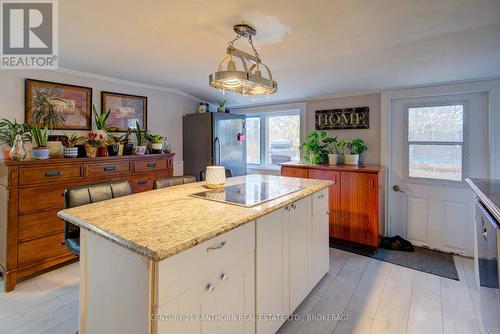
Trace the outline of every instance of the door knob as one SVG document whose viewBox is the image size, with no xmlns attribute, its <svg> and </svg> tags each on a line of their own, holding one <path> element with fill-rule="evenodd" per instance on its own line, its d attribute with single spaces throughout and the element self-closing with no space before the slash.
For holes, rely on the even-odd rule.
<svg viewBox="0 0 500 334">
<path fill-rule="evenodd" d="M 399 186 L 400 185 L 395 185 L 392 187 L 393 191 L 398 192 L 405 193 L 405 191 L 402 191 Z"/>
<path fill-rule="evenodd" d="M 220 279 L 223 281 L 227 281 L 229 277 L 230 276 L 226 273 L 222 273 L 220 276 Z"/>
</svg>

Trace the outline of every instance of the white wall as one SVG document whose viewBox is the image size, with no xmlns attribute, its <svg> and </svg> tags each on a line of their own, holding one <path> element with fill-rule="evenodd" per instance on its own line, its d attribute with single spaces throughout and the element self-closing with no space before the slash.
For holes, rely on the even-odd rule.
<svg viewBox="0 0 500 334">
<path fill-rule="evenodd" d="M 144 96 L 148 96 L 148 113 L 147 118 L 148 130 L 169 138 L 176 154 L 174 160 L 175 174 L 182 174 L 182 115 L 189 113 L 197 112 L 199 100 L 186 94 L 174 92 L 159 88 L 97 76 L 65 71 L 35 70 L 2 70 L 0 74 L 0 118 L 16 119 L 24 122 L 24 105 L 25 101 L 24 92 L 24 82 L 25 78 L 42 80 L 84 86 L 93 88 L 93 103 L 99 111 L 101 104 L 101 91 L 107 91 Z"/>
</svg>

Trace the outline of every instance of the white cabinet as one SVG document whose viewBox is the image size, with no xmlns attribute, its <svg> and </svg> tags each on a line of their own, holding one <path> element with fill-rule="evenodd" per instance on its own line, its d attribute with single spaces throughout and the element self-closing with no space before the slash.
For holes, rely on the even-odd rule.
<svg viewBox="0 0 500 334">
<path fill-rule="evenodd" d="M 259 315 L 289 315 L 289 246 L 288 227 L 283 218 L 286 210 L 280 209 L 256 220 L 256 242 L 258 246 L 256 248 L 256 313 Z M 267 320 L 259 319 L 256 324 L 258 334 L 273 334 L 278 330 L 284 321 L 279 319 L 271 320 Z"/>
<path fill-rule="evenodd" d="M 311 224 L 311 280 L 312 286 L 315 286 L 328 271 L 329 269 L 329 223 L 328 200 L 328 190 L 325 189 L 317 193 L 313 194 L 313 209 Z"/>
<path fill-rule="evenodd" d="M 290 311 L 295 310 L 297 306 L 301 303 L 308 294 L 312 287 L 310 278 L 311 244 L 311 196 L 291 204 L 286 208 L 284 218 L 285 222 L 289 227 L 289 252 L 290 266 L 289 270 L 290 274 Z"/>
</svg>

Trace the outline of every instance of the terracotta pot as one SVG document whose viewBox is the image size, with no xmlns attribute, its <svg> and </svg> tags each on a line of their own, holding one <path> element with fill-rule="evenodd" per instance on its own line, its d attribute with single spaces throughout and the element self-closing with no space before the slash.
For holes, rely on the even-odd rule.
<svg viewBox="0 0 500 334">
<path fill-rule="evenodd" d="M 87 157 L 96 157 L 97 151 L 97 147 L 92 146 L 88 144 L 85 144 L 85 149 Z"/>
<path fill-rule="evenodd" d="M 10 152 L 11 148 L 10 146 L 4 146 L 3 149 L 4 159 L 7 160 L 11 160 L 10 156 Z"/>
<path fill-rule="evenodd" d="M 109 155 L 108 151 L 108 147 L 104 145 L 97 147 L 97 156 L 100 157 L 108 157 Z"/>
</svg>

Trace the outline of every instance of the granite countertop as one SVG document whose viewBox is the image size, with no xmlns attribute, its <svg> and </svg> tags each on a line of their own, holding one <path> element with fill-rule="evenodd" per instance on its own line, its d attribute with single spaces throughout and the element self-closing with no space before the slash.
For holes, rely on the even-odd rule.
<svg viewBox="0 0 500 334">
<path fill-rule="evenodd" d="M 301 190 L 250 208 L 191 197 L 191 194 L 207 190 L 202 182 L 150 191 L 83 206 L 63 210 L 58 213 L 59 217 L 137 253 L 156 261 L 160 261 L 258 218 L 331 185 L 331 181 L 314 180 L 262 175 L 249 175 L 227 179 L 227 185 L 244 183 L 248 181 L 281 184 L 303 187 Z"/>
<path fill-rule="evenodd" d="M 487 207 L 497 221 L 500 222 L 500 180 L 488 179 L 469 178 L 465 180 L 480 199 L 483 204 Z"/>
</svg>

